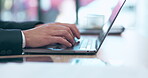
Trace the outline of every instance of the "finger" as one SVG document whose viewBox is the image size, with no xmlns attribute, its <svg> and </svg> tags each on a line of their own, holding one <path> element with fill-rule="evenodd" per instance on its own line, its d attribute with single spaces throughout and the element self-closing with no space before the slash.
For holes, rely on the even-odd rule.
<svg viewBox="0 0 148 78">
<path fill-rule="evenodd" d="M 55 24 L 51 24 L 49 25 L 49 29 L 60 30 L 65 30 L 69 32 L 72 36 L 74 39 L 74 34 L 73 33 L 69 27 L 66 27 L 62 25 L 58 25 L 54 23 Z M 52 29 L 50 26 L 53 26 Z"/>
<path fill-rule="evenodd" d="M 68 31 L 64 30 L 57 30 L 59 31 L 54 31 L 53 35 L 54 34 L 53 36 L 58 36 L 66 38 L 66 40 L 67 40 L 73 44 L 74 46 L 75 40 L 74 42 L 74 38 Z"/>
<path fill-rule="evenodd" d="M 76 26 L 77 25 L 72 24 L 68 24 L 62 23 L 61 24 L 66 26 L 69 27 L 77 38 L 80 38 L 80 33 Z"/>
<path fill-rule="evenodd" d="M 74 24 L 70 24 L 70 26 L 74 27 L 75 31 L 77 32 L 76 36 L 78 37 L 76 38 L 80 38 L 80 33 L 76 25 Z"/>
<path fill-rule="evenodd" d="M 80 38 L 80 33 L 75 24 L 71 24 L 61 23 L 54 23 L 56 24 L 63 25 L 70 28 L 71 30 L 77 38 Z"/>
<path fill-rule="evenodd" d="M 60 27 L 63 27 L 63 31 L 64 30 L 70 33 L 70 34 L 73 38 L 74 40 L 74 36 L 75 37 L 73 33 L 69 27 L 62 26 Z M 60 29 L 62 30 L 62 28 Z"/>
<path fill-rule="evenodd" d="M 58 43 L 64 45 L 68 47 L 72 47 L 72 44 L 65 39 L 61 37 L 58 37 L 54 36 L 53 39 L 53 43 Z"/>
</svg>

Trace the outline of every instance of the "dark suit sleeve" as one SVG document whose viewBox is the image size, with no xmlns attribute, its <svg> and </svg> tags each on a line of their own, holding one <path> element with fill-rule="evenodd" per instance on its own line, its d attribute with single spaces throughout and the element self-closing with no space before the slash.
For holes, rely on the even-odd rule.
<svg viewBox="0 0 148 78">
<path fill-rule="evenodd" d="M 37 21 L 31 22 L 21 22 L 23 23 L 10 22 L 6 21 L 8 22 L 4 21 L 6 22 L 3 21 L 0 21 L 0 56 L 5 55 L 18 55 L 22 54 L 23 50 L 22 49 L 22 35 L 21 30 L 24 30 L 29 29 L 35 27 L 35 25 L 42 24 L 44 23 L 40 22 L 35 22 Z"/>
<path fill-rule="evenodd" d="M 0 21 L 0 28 L 7 29 L 19 29 L 24 30 L 32 28 L 39 24 L 43 24 L 43 22 L 36 21 L 22 22 L 18 22 L 20 23 L 16 22 L 4 21 Z"/>
<path fill-rule="evenodd" d="M 22 35 L 21 30 L 17 29 L 13 29 L 9 30 L 5 29 L 0 29 L 0 56 L 3 55 L 18 55 L 22 54 Z"/>
</svg>

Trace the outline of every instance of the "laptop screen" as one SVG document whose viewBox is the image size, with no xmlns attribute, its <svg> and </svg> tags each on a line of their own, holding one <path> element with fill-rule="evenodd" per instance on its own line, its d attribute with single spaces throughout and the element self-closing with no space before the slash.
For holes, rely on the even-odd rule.
<svg viewBox="0 0 148 78">
<path fill-rule="evenodd" d="M 110 29 L 111 29 L 112 26 L 120 11 L 124 4 L 126 0 L 119 0 L 117 4 L 113 9 L 111 14 L 108 20 L 104 25 L 102 29 L 102 31 L 99 36 L 99 37 L 100 42 L 99 40 L 100 44 L 98 47 L 98 51 L 105 38 L 108 34 Z"/>
</svg>

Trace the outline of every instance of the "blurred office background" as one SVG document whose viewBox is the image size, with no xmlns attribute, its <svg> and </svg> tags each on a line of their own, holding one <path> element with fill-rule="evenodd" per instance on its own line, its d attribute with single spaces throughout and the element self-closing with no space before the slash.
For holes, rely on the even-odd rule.
<svg viewBox="0 0 148 78">
<path fill-rule="evenodd" d="M 75 12 L 80 12 L 78 13 L 79 18 L 87 12 L 83 11 L 88 8 L 90 9 L 91 7 L 91 12 L 97 13 L 103 14 L 102 9 L 105 8 L 106 5 L 113 5 L 112 1 L 117 1 L 115 0 L 105 0 L 107 1 L 106 4 L 102 4 L 98 2 L 101 1 L 105 1 L 103 0 L 0 0 L 0 19 L 4 21 L 15 21 L 19 22 L 26 21 L 34 21 L 38 20 L 42 21 L 46 23 L 55 22 L 73 23 L 79 22 L 80 21 L 76 21 L 77 17 L 77 13 Z M 127 1 L 122 11 L 117 19 L 118 19 L 115 23 L 116 25 L 120 25 L 121 24 L 126 28 L 135 28 L 136 26 L 136 17 L 137 12 L 136 10 L 138 2 L 137 4 L 137 1 L 139 0 L 127 0 Z M 108 9 L 106 12 L 109 11 Z"/>
</svg>

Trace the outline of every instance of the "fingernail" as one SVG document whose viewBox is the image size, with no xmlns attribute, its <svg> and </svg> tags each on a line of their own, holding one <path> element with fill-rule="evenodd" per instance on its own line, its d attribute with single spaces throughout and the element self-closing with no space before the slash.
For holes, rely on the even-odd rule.
<svg viewBox="0 0 148 78">
<path fill-rule="evenodd" d="M 77 38 L 80 39 L 80 36 Z"/>
<path fill-rule="evenodd" d="M 73 45 L 75 45 L 75 41 L 74 40 Z"/>
<path fill-rule="evenodd" d="M 80 36 L 76 37 L 79 39 L 80 39 Z"/>
<path fill-rule="evenodd" d="M 72 45 L 73 44 L 69 43 L 69 46 L 72 47 Z"/>
</svg>

